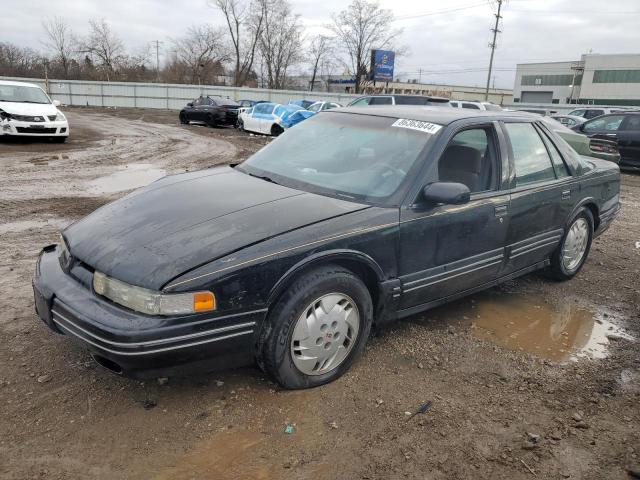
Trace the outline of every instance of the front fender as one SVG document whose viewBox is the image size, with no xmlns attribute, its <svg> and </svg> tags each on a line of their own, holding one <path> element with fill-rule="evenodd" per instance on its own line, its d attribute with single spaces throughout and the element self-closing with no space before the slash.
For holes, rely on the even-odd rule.
<svg viewBox="0 0 640 480">
<path fill-rule="evenodd" d="M 378 283 L 382 283 L 385 279 L 385 275 L 383 270 L 379 264 L 370 256 L 362 252 L 348 249 L 333 249 L 316 253 L 304 258 L 288 269 L 274 285 L 269 294 L 267 304 L 270 304 L 283 293 L 294 277 L 305 269 L 324 263 L 328 263 L 343 260 L 358 262 L 374 273 Z"/>
</svg>

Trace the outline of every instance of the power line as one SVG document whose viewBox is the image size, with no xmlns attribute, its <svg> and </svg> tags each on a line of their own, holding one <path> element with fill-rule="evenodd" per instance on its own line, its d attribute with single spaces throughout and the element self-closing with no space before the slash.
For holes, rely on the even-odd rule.
<svg viewBox="0 0 640 480">
<path fill-rule="evenodd" d="M 436 15 L 444 14 L 475 8 L 482 6 L 486 6 L 486 2 L 481 2 L 483 3 L 478 3 L 462 6 L 434 11 L 421 14 L 400 16 L 394 18 L 394 21 L 398 21 L 417 18 Z"/>
</svg>

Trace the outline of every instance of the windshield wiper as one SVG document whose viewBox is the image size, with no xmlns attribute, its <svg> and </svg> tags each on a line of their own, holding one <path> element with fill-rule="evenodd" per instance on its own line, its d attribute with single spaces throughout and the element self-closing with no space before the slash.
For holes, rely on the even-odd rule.
<svg viewBox="0 0 640 480">
<path fill-rule="evenodd" d="M 246 173 L 251 176 L 257 178 L 279 185 L 279 183 L 267 176 L 255 175 L 257 174 L 250 173 L 245 171 L 245 173 Z"/>
</svg>

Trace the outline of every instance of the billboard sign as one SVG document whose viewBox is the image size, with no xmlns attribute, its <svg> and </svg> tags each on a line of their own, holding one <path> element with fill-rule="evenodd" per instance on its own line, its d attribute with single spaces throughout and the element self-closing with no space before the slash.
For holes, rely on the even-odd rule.
<svg viewBox="0 0 640 480">
<path fill-rule="evenodd" d="M 393 81 L 395 53 L 393 51 L 379 50 L 371 50 L 371 80 L 386 82 Z"/>
</svg>

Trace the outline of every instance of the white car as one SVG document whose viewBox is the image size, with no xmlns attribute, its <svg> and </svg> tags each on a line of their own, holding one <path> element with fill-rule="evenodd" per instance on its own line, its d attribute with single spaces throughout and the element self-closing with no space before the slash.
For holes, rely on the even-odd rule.
<svg viewBox="0 0 640 480">
<path fill-rule="evenodd" d="M 315 114 L 299 106 L 290 104 L 284 105 L 273 103 L 260 103 L 244 111 L 240 114 L 238 122 L 238 127 L 243 130 L 275 136 L 277 136 L 289 128 Z"/>
<path fill-rule="evenodd" d="M 42 88 L 34 84 L 20 82 L 0 81 L 0 135 L 42 137 L 47 137 L 58 143 L 64 143 L 69 135 L 69 126 L 65 116 L 58 108 L 60 101 L 52 101 Z"/>
<path fill-rule="evenodd" d="M 503 109 L 498 105 L 488 102 L 482 102 L 458 100 L 451 100 L 450 103 L 452 107 L 457 108 L 475 109 L 479 110 L 492 111 L 502 111 Z"/>
<path fill-rule="evenodd" d="M 325 101 L 318 101 L 309 106 L 307 109 L 308 110 L 316 113 L 322 111 L 340 107 L 343 106 L 337 103 Z"/>
</svg>

